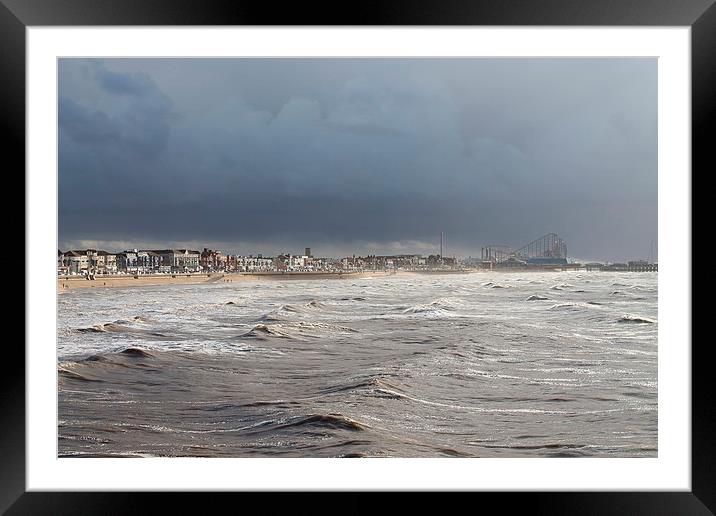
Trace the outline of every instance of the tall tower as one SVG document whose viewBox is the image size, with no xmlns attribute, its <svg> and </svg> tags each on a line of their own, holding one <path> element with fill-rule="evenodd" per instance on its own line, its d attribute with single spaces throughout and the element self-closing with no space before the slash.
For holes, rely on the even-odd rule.
<svg viewBox="0 0 716 516">
<path fill-rule="evenodd" d="M 443 233 L 441 230 L 440 237 L 440 261 L 442 264 L 443 252 Z"/>
</svg>

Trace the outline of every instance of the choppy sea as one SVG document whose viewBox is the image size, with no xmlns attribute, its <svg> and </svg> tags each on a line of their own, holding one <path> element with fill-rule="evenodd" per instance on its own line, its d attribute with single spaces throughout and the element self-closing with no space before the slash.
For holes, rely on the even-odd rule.
<svg viewBox="0 0 716 516">
<path fill-rule="evenodd" d="M 488 273 L 397 276 L 328 280 L 263 281 L 76 290 L 58 295 L 58 456 L 340 457 L 655 457 L 657 453 L 657 273 L 561 272 Z"/>
</svg>

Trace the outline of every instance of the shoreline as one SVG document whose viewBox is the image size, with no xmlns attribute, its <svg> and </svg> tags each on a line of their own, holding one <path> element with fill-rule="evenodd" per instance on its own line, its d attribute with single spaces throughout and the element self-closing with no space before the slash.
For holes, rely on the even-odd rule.
<svg viewBox="0 0 716 516">
<path fill-rule="evenodd" d="M 114 275 L 100 276 L 93 280 L 88 280 L 83 276 L 57 277 L 57 289 L 58 293 L 76 289 L 138 287 L 147 286 L 205 284 L 258 281 L 284 281 L 329 279 L 333 280 L 412 275 L 417 273 L 405 271 L 365 271 L 361 272 L 267 272 L 245 273 L 222 273 L 182 274 L 166 275 L 162 274 L 132 275 Z"/>
<path fill-rule="evenodd" d="M 220 272 L 192 274 L 179 273 L 175 274 L 117 275 L 98 276 L 93 280 L 88 280 L 83 276 L 61 276 L 57 278 L 57 293 L 63 293 L 71 290 L 97 288 L 119 288 L 170 285 L 182 285 L 261 281 L 332 280 L 339 280 L 363 278 L 422 276 L 437 275 L 452 275 L 477 274 L 489 272 L 510 273 L 559 272 L 567 272 L 554 269 L 542 268 L 540 269 L 464 270 L 382 271 L 334 272 L 240 272 L 224 273 Z"/>
</svg>

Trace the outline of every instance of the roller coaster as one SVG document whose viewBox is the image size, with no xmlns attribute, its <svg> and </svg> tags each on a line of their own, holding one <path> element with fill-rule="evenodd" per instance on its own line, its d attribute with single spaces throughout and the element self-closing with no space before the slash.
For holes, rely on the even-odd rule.
<svg viewBox="0 0 716 516">
<path fill-rule="evenodd" d="M 517 249 L 502 245 L 490 245 L 482 248 L 482 261 L 490 261 L 498 263 L 509 260 L 517 260 L 527 262 L 531 261 L 552 260 L 566 260 L 567 256 L 567 246 L 563 239 L 555 233 L 549 233 L 532 241 Z"/>
</svg>

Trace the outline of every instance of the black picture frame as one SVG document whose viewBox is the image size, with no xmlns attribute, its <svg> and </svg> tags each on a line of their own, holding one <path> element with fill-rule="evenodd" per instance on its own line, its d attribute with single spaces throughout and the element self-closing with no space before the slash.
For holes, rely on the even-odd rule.
<svg viewBox="0 0 716 516">
<path fill-rule="evenodd" d="M 4 163 L 15 162 L 18 170 L 25 168 L 25 31 L 28 26 L 219 25 L 411 25 L 687 26 L 691 27 L 692 59 L 692 170 L 701 170 L 702 175 L 715 169 L 709 136 L 713 133 L 716 98 L 716 7 L 713 0 L 500 0 L 403 0 L 351 3 L 294 2 L 278 7 L 270 2 L 186 0 L 0 0 L 0 122 L 7 143 Z M 709 341 L 694 341 L 692 348 L 692 492 L 481 493 L 481 497 L 497 498 L 502 511 L 526 504 L 531 512 L 555 514 L 711 514 L 716 510 L 716 428 L 710 379 L 712 366 L 708 358 Z M 0 433 L 0 511 L 9 514 L 88 514 L 144 511 L 149 493 L 93 493 L 25 492 L 25 352 L 14 342 L 14 351 L 6 344 L 4 352 L 14 355 L 1 376 L 0 413 L 3 420 Z M 178 493 L 162 495 L 190 510 L 194 503 Z M 31 309 L 31 298 L 25 306 Z"/>
</svg>

